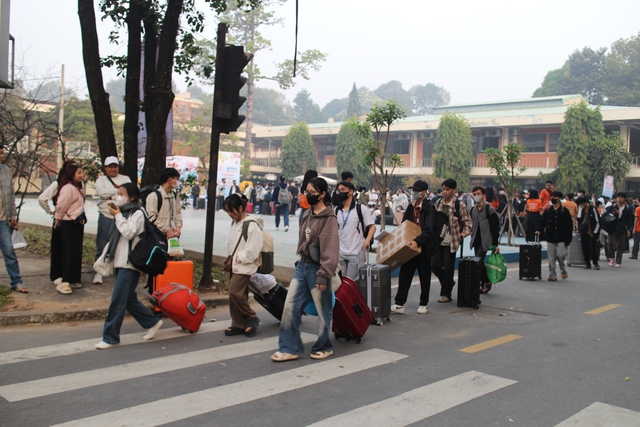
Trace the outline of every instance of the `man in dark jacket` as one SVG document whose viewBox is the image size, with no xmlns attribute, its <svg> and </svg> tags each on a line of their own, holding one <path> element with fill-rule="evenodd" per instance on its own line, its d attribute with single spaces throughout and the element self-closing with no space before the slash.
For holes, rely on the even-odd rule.
<svg viewBox="0 0 640 427">
<path fill-rule="evenodd" d="M 475 256 L 480 258 L 481 268 L 481 291 L 486 294 L 491 289 L 492 285 L 487 273 L 484 260 L 488 250 L 491 246 L 495 246 L 495 253 L 499 252 L 499 242 L 500 222 L 498 214 L 494 208 L 485 202 L 486 191 L 482 186 L 475 186 L 471 192 L 475 205 L 470 209 L 470 214 L 473 224 L 472 228 L 470 246 L 475 250 Z"/>
<path fill-rule="evenodd" d="M 412 221 L 421 227 L 422 233 L 410 243 L 410 248 L 421 253 L 402 265 L 399 273 L 398 290 L 391 311 L 400 314 L 405 314 L 405 305 L 413 277 L 417 268 L 421 287 L 420 302 L 417 314 L 426 314 L 428 310 L 431 274 L 431 257 L 437 244 L 434 238 L 433 233 L 435 222 L 435 208 L 427 196 L 428 190 L 428 183 L 419 179 L 410 188 L 412 192 L 412 200 L 404 214 L 403 221 Z"/>
<path fill-rule="evenodd" d="M 581 240 L 582 250 L 585 261 L 585 265 L 584 269 L 592 269 L 591 265 L 592 261 L 595 270 L 600 270 L 599 261 L 599 238 L 601 225 L 599 215 L 595 207 L 591 205 L 585 197 L 578 197 L 575 203 L 579 206 L 579 211 L 577 215 L 578 229 L 581 236 Z"/>
<path fill-rule="evenodd" d="M 615 221 L 610 222 L 605 228 L 608 234 L 608 249 L 609 265 L 617 268 L 621 267 L 622 256 L 625 249 L 625 240 L 631 237 L 634 221 L 634 213 L 631 208 L 626 203 L 626 193 L 622 192 L 618 192 L 616 196 L 617 202 L 607 208 L 605 215 L 611 214 L 615 217 Z"/>
<path fill-rule="evenodd" d="M 559 191 L 552 191 L 550 199 L 551 205 L 544 211 L 539 220 L 536 234 L 540 235 L 543 230 L 546 232 L 548 259 L 549 259 L 549 281 L 557 281 L 556 268 L 556 259 L 560 267 L 562 279 L 566 279 L 568 275 L 565 265 L 567 249 L 572 240 L 572 230 L 573 232 L 572 218 L 569 210 L 562 206 L 561 201 L 564 195 Z"/>
</svg>

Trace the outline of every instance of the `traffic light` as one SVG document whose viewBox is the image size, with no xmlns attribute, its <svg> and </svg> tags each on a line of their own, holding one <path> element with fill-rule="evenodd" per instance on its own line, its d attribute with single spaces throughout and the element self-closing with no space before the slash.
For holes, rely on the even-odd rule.
<svg viewBox="0 0 640 427">
<path fill-rule="evenodd" d="M 243 46 L 226 46 L 224 50 L 224 63 L 222 68 L 221 88 L 216 88 L 220 95 L 216 102 L 216 115 L 219 132 L 228 134 L 238 130 L 239 126 L 243 123 L 245 116 L 238 114 L 238 110 L 245 102 L 246 98 L 240 95 L 240 91 L 248 79 L 242 73 L 246 65 L 249 63 L 253 56 L 252 54 L 245 54 Z"/>
</svg>

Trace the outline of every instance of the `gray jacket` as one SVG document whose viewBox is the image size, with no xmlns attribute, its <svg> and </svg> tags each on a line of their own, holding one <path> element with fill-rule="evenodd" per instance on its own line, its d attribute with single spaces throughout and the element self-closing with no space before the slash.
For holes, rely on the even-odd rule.
<svg viewBox="0 0 640 427">
<path fill-rule="evenodd" d="M 15 220 L 17 217 L 15 202 L 15 197 L 13 183 L 13 175 L 11 170 L 7 165 L 0 164 L 0 186 L 2 194 L 2 199 L 6 217 L 10 220 Z"/>
</svg>

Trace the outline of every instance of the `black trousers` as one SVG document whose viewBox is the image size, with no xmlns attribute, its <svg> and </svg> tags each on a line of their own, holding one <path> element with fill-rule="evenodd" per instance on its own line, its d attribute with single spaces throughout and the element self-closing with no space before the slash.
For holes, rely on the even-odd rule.
<svg viewBox="0 0 640 427">
<path fill-rule="evenodd" d="M 417 269 L 419 277 L 421 290 L 420 299 L 420 305 L 424 306 L 428 305 L 429 299 L 431 275 L 431 257 L 425 249 L 416 256 L 403 264 L 400 268 L 398 286 L 398 290 L 395 299 L 395 304 L 404 306 L 407 300 L 409 291 L 416 269 Z"/>
<path fill-rule="evenodd" d="M 487 252 L 482 249 L 482 241 L 478 242 L 479 239 L 476 239 L 476 242 L 474 242 L 474 255 L 480 258 L 481 280 L 482 280 L 481 284 L 491 283 L 486 270 L 485 259 Z"/>
<path fill-rule="evenodd" d="M 454 279 L 454 273 L 456 253 L 451 251 L 450 246 L 439 246 L 432 258 L 432 263 L 431 263 L 433 272 L 439 280 L 441 285 L 441 289 L 440 296 L 445 297 L 452 298 L 452 291 L 455 284 Z"/>
<path fill-rule="evenodd" d="M 61 229 L 52 227 L 50 247 L 50 280 L 53 281 L 63 276 L 62 267 L 63 264 L 62 259 L 62 250 L 63 246 Z"/>
<path fill-rule="evenodd" d="M 587 233 L 581 233 L 581 242 L 582 250 L 586 265 L 586 267 L 591 267 L 591 262 L 595 266 L 599 265 L 599 241 L 597 235 L 591 236 Z"/>
<path fill-rule="evenodd" d="M 294 216 L 298 206 L 298 199 L 297 197 L 293 197 L 290 202 L 289 210 L 289 214 Z"/>
<path fill-rule="evenodd" d="M 62 276 L 63 282 L 74 283 L 81 283 L 82 257 L 84 226 L 75 225 L 71 220 L 61 221 L 60 229 L 62 241 L 64 242 L 62 249 Z"/>
</svg>

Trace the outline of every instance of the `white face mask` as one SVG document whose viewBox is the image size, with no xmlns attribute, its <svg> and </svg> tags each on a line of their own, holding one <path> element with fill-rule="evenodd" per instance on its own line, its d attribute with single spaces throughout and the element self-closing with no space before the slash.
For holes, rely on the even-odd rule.
<svg viewBox="0 0 640 427">
<path fill-rule="evenodd" d="M 477 203 L 481 202 L 483 200 L 484 196 L 482 195 L 474 195 L 473 198 L 473 200 Z"/>
<path fill-rule="evenodd" d="M 124 196 L 118 195 L 115 202 L 116 204 L 117 205 L 121 207 L 127 203 L 127 199 Z"/>
</svg>

